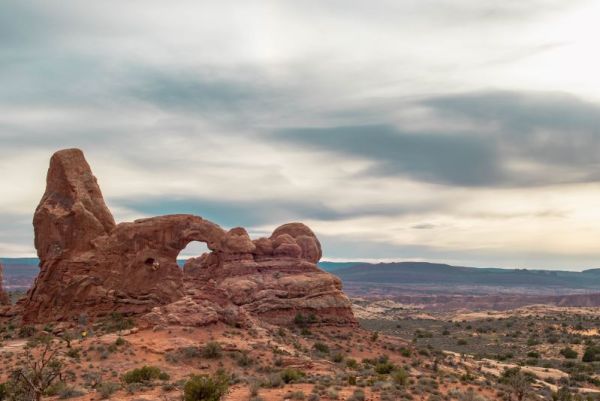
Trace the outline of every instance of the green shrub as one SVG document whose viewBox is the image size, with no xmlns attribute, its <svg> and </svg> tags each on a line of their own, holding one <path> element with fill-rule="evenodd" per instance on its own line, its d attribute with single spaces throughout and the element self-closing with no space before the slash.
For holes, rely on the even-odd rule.
<svg viewBox="0 0 600 401">
<path fill-rule="evenodd" d="M 157 379 L 164 380 L 169 380 L 169 375 L 165 372 L 161 371 L 159 368 L 152 366 L 144 366 L 141 368 L 135 369 L 131 371 L 125 373 L 122 377 L 123 381 L 128 384 L 134 383 L 138 383 L 149 382 Z"/>
<path fill-rule="evenodd" d="M 306 327 L 302 327 L 300 333 L 303 336 L 308 336 L 312 335 L 312 333 L 310 329 Z"/>
<path fill-rule="evenodd" d="M 195 358 L 200 357 L 202 353 L 198 347 L 193 346 L 189 346 L 187 347 L 183 347 L 178 349 L 177 352 L 185 359 L 191 359 Z M 220 347 L 217 343 L 216 346 L 217 350 L 216 352 L 213 348 L 212 350 L 213 345 L 210 345 L 211 349 L 206 351 L 207 352 L 214 352 L 219 353 L 220 351 Z"/>
<path fill-rule="evenodd" d="M 132 319 L 128 318 L 117 312 L 113 312 L 108 318 L 103 321 L 103 327 L 105 331 L 110 332 L 126 330 L 130 329 L 134 327 L 134 323 Z"/>
<path fill-rule="evenodd" d="M 143 384 L 139 383 L 131 383 L 126 385 L 126 389 L 129 394 L 133 394 L 143 388 Z"/>
<path fill-rule="evenodd" d="M 7 399 L 9 394 L 8 395 L 8 391 L 9 391 L 7 387 L 8 387 L 7 383 L 0 383 L 0 401 Z"/>
<path fill-rule="evenodd" d="M 381 362 L 376 364 L 374 369 L 376 373 L 381 374 L 388 374 L 392 372 L 395 368 L 395 367 L 392 363 L 385 361 L 387 362 Z"/>
<path fill-rule="evenodd" d="M 560 401 L 572 401 L 573 399 L 573 395 L 570 390 L 568 386 L 562 386 L 557 392 L 552 394 L 552 398 L 555 400 Z"/>
<path fill-rule="evenodd" d="M 299 380 L 305 376 L 304 372 L 298 370 L 293 368 L 285 368 L 280 374 L 281 378 L 286 384 L 299 381 Z"/>
<path fill-rule="evenodd" d="M 409 376 L 407 372 L 402 368 L 397 368 L 399 369 L 395 370 L 392 376 L 393 381 L 397 384 L 404 386 L 408 383 L 408 378 Z"/>
<path fill-rule="evenodd" d="M 30 326 L 27 325 L 20 327 L 18 334 L 19 338 L 29 338 L 34 336 L 36 332 L 36 330 L 34 326 Z"/>
<path fill-rule="evenodd" d="M 358 363 L 355 359 L 351 358 L 348 358 L 346 361 L 346 366 L 350 369 L 357 369 L 358 367 Z"/>
<path fill-rule="evenodd" d="M 319 352 L 327 354 L 330 352 L 328 345 L 324 343 L 320 342 L 316 342 L 313 346 L 314 349 Z"/>
<path fill-rule="evenodd" d="M 360 389 L 356 389 L 350 398 L 348 398 L 348 401 L 365 401 L 365 395 L 364 390 Z"/>
<path fill-rule="evenodd" d="M 80 349 L 76 348 L 70 348 L 66 353 L 67 356 L 74 359 L 79 359 L 80 357 Z"/>
<path fill-rule="evenodd" d="M 65 386 L 59 393 L 59 399 L 66 399 L 71 398 L 80 397 L 86 394 L 85 392 L 79 389 L 73 387 L 67 386 Z"/>
<path fill-rule="evenodd" d="M 299 311 L 295 316 L 294 320 L 294 324 L 297 326 L 302 327 L 306 325 L 307 321 L 307 320 Z"/>
<path fill-rule="evenodd" d="M 102 382 L 98 387 L 98 392 L 100 393 L 101 399 L 106 399 L 111 398 L 109 397 L 121 387 L 118 383 L 110 382 Z"/>
<path fill-rule="evenodd" d="M 211 341 L 206 344 L 202 351 L 202 356 L 206 358 L 213 359 L 217 359 L 221 357 L 222 355 L 222 349 L 219 343 L 217 342 Z"/>
<path fill-rule="evenodd" d="M 60 381 L 56 382 L 51 385 L 44 391 L 44 395 L 49 396 L 55 396 L 57 395 L 66 388 L 66 384 L 64 382 Z"/>
<path fill-rule="evenodd" d="M 191 377 L 186 383 L 184 387 L 184 401 L 217 401 L 221 399 L 226 392 L 229 384 L 227 377 L 223 374 L 218 374 L 213 377 L 193 375 Z"/>
<path fill-rule="evenodd" d="M 578 353 L 576 351 L 569 347 L 567 347 L 560 350 L 560 354 L 565 358 L 568 359 L 575 359 L 578 357 Z"/>
<path fill-rule="evenodd" d="M 304 400 L 305 398 L 305 393 L 302 391 L 295 391 L 286 396 L 286 398 L 289 398 L 295 400 Z"/>
<path fill-rule="evenodd" d="M 591 345 L 586 348 L 582 358 L 583 363 L 584 362 L 592 362 L 600 360 L 600 347 Z"/>
<path fill-rule="evenodd" d="M 407 348 L 403 347 L 400 350 L 400 354 L 405 357 L 410 357 L 411 355 L 411 350 Z"/>
<path fill-rule="evenodd" d="M 536 378 L 532 373 L 528 372 L 523 372 L 520 367 L 515 367 L 513 368 L 506 368 L 502 373 L 498 381 L 503 384 L 511 384 L 511 382 L 520 381 L 528 383 L 534 382 Z"/>
<path fill-rule="evenodd" d="M 237 361 L 238 366 L 242 367 L 246 367 L 251 366 L 254 362 L 254 361 L 249 355 L 247 352 L 241 352 L 235 356 L 235 360 Z"/>
<path fill-rule="evenodd" d="M 281 375 L 282 374 L 270 374 L 266 379 L 263 384 L 265 387 L 272 388 L 278 388 L 282 386 L 283 385 L 283 381 Z"/>
<path fill-rule="evenodd" d="M 339 395 L 338 391 L 334 388 L 328 388 L 326 394 L 328 398 L 335 400 L 339 399 Z"/>
</svg>

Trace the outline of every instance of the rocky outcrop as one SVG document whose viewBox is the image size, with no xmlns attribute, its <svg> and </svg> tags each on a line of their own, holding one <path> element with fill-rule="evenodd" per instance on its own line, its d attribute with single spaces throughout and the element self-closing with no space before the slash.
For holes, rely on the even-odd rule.
<svg viewBox="0 0 600 401">
<path fill-rule="evenodd" d="M 92 250 L 92 240 L 100 236 L 108 234 L 115 228 L 115 221 L 105 203 L 100 189 L 82 152 L 76 148 L 58 152 L 52 156 L 47 176 L 46 190 L 35 212 L 34 218 L 35 244 L 39 258 L 43 261 L 66 258 L 68 252 L 74 253 Z"/>
<path fill-rule="evenodd" d="M 0 305 L 7 305 L 11 302 L 8 295 L 5 291 L 3 285 L 3 267 L 1 263 L 0 266 Z"/>
<path fill-rule="evenodd" d="M 290 223 L 277 228 L 269 238 L 261 238 L 253 241 L 254 247 L 250 247 L 244 252 L 231 253 L 213 252 L 206 253 L 198 258 L 189 259 L 184 266 L 184 280 L 194 283 L 193 287 L 206 294 L 217 292 L 225 295 L 220 297 L 228 300 L 232 306 L 238 307 L 244 316 L 256 316 L 271 323 L 282 324 L 290 323 L 298 313 L 305 315 L 314 315 L 320 322 L 348 324 L 354 321 L 348 298 L 343 294 L 341 282 L 338 278 L 321 270 L 315 264 L 321 257 L 321 246 L 313 232 L 303 223 Z M 239 232 L 239 227 L 230 231 Z M 242 242 L 248 244 L 249 237 Z"/>
<path fill-rule="evenodd" d="M 316 264 L 322 256 L 321 244 L 320 243 L 315 235 L 309 227 L 301 223 L 289 223 L 281 226 L 274 230 L 270 238 L 272 240 L 276 242 L 282 242 L 287 241 L 287 236 L 291 237 L 301 250 L 301 258 Z"/>
<path fill-rule="evenodd" d="M 81 314 L 97 315 L 117 311 L 127 313 L 145 312 L 157 305 L 173 302 L 184 296 L 182 273 L 176 262 L 177 255 L 191 240 L 205 241 L 211 249 L 219 249 L 226 232 L 216 225 L 197 216 L 187 215 L 160 216 L 117 225 L 105 204 L 95 178 L 81 151 L 77 149 L 67 149 L 53 155 L 48 172 L 47 187 L 34 216 L 35 243 L 39 258 L 41 271 L 24 301 L 24 320 L 29 321 L 62 320 Z"/>
<path fill-rule="evenodd" d="M 290 223 L 277 228 L 270 237 L 251 240 L 245 229 L 240 227 L 226 231 L 217 225 L 200 217 L 186 214 L 154 217 L 117 225 L 105 203 L 95 178 L 80 149 L 66 149 L 53 154 L 48 172 L 47 187 L 34 216 L 35 242 L 41 269 L 33 287 L 19 306 L 23 311 L 23 320 L 34 322 L 71 319 L 81 314 L 96 316 L 116 311 L 124 313 L 147 313 L 145 320 L 155 324 L 201 325 L 221 321 L 244 324 L 255 318 L 262 318 L 274 323 L 287 324 L 299 313 L 314 314 L 320 321 L 350 324 L 355 322 L 348 299 L 341 290 L 340 280 L 315 266 L 322 254 L 320 243 L 312 231 L 302 223 Z M 177 255 L 191 241 L 205 242 L 210 252 L 187 261 L 183 273 L 176 263 Z"/>
</svg>

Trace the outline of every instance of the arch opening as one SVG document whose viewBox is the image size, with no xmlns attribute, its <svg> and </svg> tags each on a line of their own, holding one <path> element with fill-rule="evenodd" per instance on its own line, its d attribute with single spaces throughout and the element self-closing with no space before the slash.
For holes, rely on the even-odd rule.
<svg viewBox="0 0 600 401">
<path fill-rule="evenodd" d="M 205 242 L 197 241 L 192 241 L 187 244 L 185 248 L 180 251 L 177 257 L 177 262 L 180 267 L 182 267 L 188 259 L 198 257 L 205 253 L 210 252 L 210 250 Z"/>
</svg>

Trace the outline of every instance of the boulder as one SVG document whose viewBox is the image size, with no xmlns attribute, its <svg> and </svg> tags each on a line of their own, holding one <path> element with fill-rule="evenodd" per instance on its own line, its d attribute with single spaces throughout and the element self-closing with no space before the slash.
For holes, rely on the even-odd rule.
<svg viewBox="0 0 600 401">
<path fill-rule="evenodd" d="M 247 232 L 244 228 L 240 227 L 236 227 L 228 231 L 225 237 L 224 242 L 224 248 L 226 252 L 231 253 L 249 253 L 253 252 L 257 248 L 251 240 Z"/>
<path fill-rule="evenodd" d="M 316 236 L 309 227 L 302 223 L 296 222 L 284 224 L 275 229 L 270 238 L 273 240 L 283 235 L 287 235 L 295 240 L 296 244 L 301 248 L 301 257 L 313 263 L 317 263 L 322 257 L 322 252 L 321 245 Z"/>
<path fill-rule="evenodd" d="M 262 237 L 252 241 L 254 242 L 255 248 L 254 254 L 258 256 L 258 257 L 265 256 L 271 256 L 273 253 L 273 244 L 271 240 L 267 238 Z"/>
</svg>

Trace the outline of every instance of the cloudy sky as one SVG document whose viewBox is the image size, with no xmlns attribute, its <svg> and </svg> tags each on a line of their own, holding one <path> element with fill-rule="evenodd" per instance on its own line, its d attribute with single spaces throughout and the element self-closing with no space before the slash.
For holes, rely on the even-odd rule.
<svg viewBox="0 0 600 401">
<path fill-rule="evenodd" d="M 53 151 L 67 147 L 83 148 L 117 221 L 177 212 L 198 214 L 227 228 L 242 225 L 257 237 L 288 221 L 304 221 L 312 227 L 323 242 L 326 260 L 425 260 L 477 266 L 580 269 L 600 266 L 600 53 L 598 48 L 600 5 L 597 1 L 542 0 L 489 2 L 479 0 L 281 1 L 128 1 L 2 0 L 0 10 L 0 256 L 33 256 L 31 216 L 42 194 L 48 160 Z M 184 250 L 185 255 L 199 252 L 199 246 Z"/>
</svg>

